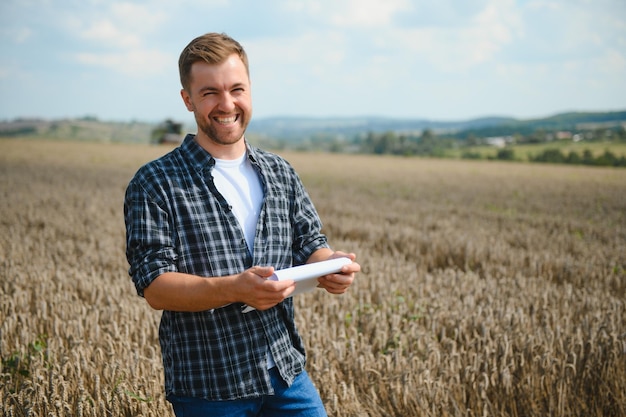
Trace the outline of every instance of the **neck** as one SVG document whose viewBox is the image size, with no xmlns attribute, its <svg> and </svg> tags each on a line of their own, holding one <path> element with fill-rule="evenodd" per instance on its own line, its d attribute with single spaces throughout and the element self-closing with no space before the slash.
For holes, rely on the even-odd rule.
<svg viewBox="0 0 626 417">
<path fill-rule="evenodd" d="M 228 144 L 223 144 L 213 141 L 204 135 L 200 133 L 197 134 L 195 139 L 198 144 L 203 148 L 212 156 L 215 158 L 225 160 L 233 160 L 242 156 L 246 151 L 246 147 L 245 138 L 243 137 L 235 142 Z"/>
</svg>

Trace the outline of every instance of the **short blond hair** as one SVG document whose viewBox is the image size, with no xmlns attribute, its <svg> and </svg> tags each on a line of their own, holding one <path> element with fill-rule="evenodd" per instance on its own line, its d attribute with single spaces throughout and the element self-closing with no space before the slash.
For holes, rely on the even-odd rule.
<svg viewBox="0 0 626 417">
<path fill-rule="evenodd" d="M 208 33 L 197 37 L 190 42 L 182 51 L 179 58 L 179 70 L 180 80 L 183 88 L 188 92 L 191 81 L 191 68 L 194 63 L 199 61 L 203 61 L 209 64 L 218 64 L 224 62 L 227 58 L 233 54 L 238 55 L 244 64 L 246 71 L 249 77 L 249 67 L 247 55 L 241 44 L 229 36 L 224 33 Z"/>
</svg>

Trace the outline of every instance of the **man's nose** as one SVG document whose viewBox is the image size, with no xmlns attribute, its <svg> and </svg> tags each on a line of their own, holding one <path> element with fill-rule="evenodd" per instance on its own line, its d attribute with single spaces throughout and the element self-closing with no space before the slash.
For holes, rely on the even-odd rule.
<svg viewBox="0 0 626 417">
<path fill-rule="evenodd" d="M 229 112 L 235 109 L 236 108 L 235 104 L 235 100 L 230 93 L 226 93 L 220 96 L 219 107 L 220 110 L 225 112 Z"/>
</svg>

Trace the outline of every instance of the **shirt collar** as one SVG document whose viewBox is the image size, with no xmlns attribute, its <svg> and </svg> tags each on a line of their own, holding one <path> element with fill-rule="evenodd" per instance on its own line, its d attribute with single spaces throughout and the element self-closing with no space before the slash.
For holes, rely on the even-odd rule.
<svg viewBox="0 0 626 417">
<path fill-rule="evenodd" d="M 180 146 L 181 153 L 199 173 L 214 165 L 214 160 L 209 153 L 196 142 L 195 138 L 195 134 L 187 134 Z"/>
<path fill-rule="evenodd" d="M 196 170 L 200 172 L 212 168 L 215 164 L 215 159 L 203 148 L 195 140 L 195 134 L 187 134 L 180 147 L 182 152 Z M 246 140 L 246 147 L 248 158 L 254 165 L 258 165 L 258 157 L 256 148 L 249 145 Z"/>
</svg>

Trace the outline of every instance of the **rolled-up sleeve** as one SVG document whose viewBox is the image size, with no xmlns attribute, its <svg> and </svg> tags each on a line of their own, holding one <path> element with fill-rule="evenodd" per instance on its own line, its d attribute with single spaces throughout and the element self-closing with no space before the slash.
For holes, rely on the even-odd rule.
<svg viewBox="0 0 626 417">
<path fill-rule="evenodd" d="M 294 265 L 299 265 L 304 264 L 315 251 L 321 248 L 329 248 L 327 237 L 321 232 L 322 224 L 314 205 L 297 174 L 293 171 L 295 186 L 295 196 L 292 217 L 292 221 L 294 229 L 293 244 L 293 251 Z"/>
<path fill-rule="evenodd" d="M 173 272 L 177 270 L 176 263 L 177 255 L 172 241 L 171 224 L 167 211 L 159 205 L 154 196 L 150 196 L 136 176 L 129 184 L 126 191 L 124 206 L 124 212 L 126 228 L 126 255 L 129 266 L 129 272 L 137 291 L 138 295 L 143 296 L 144 289 L 160 275 L 166 272 Z"/>
</svg>

